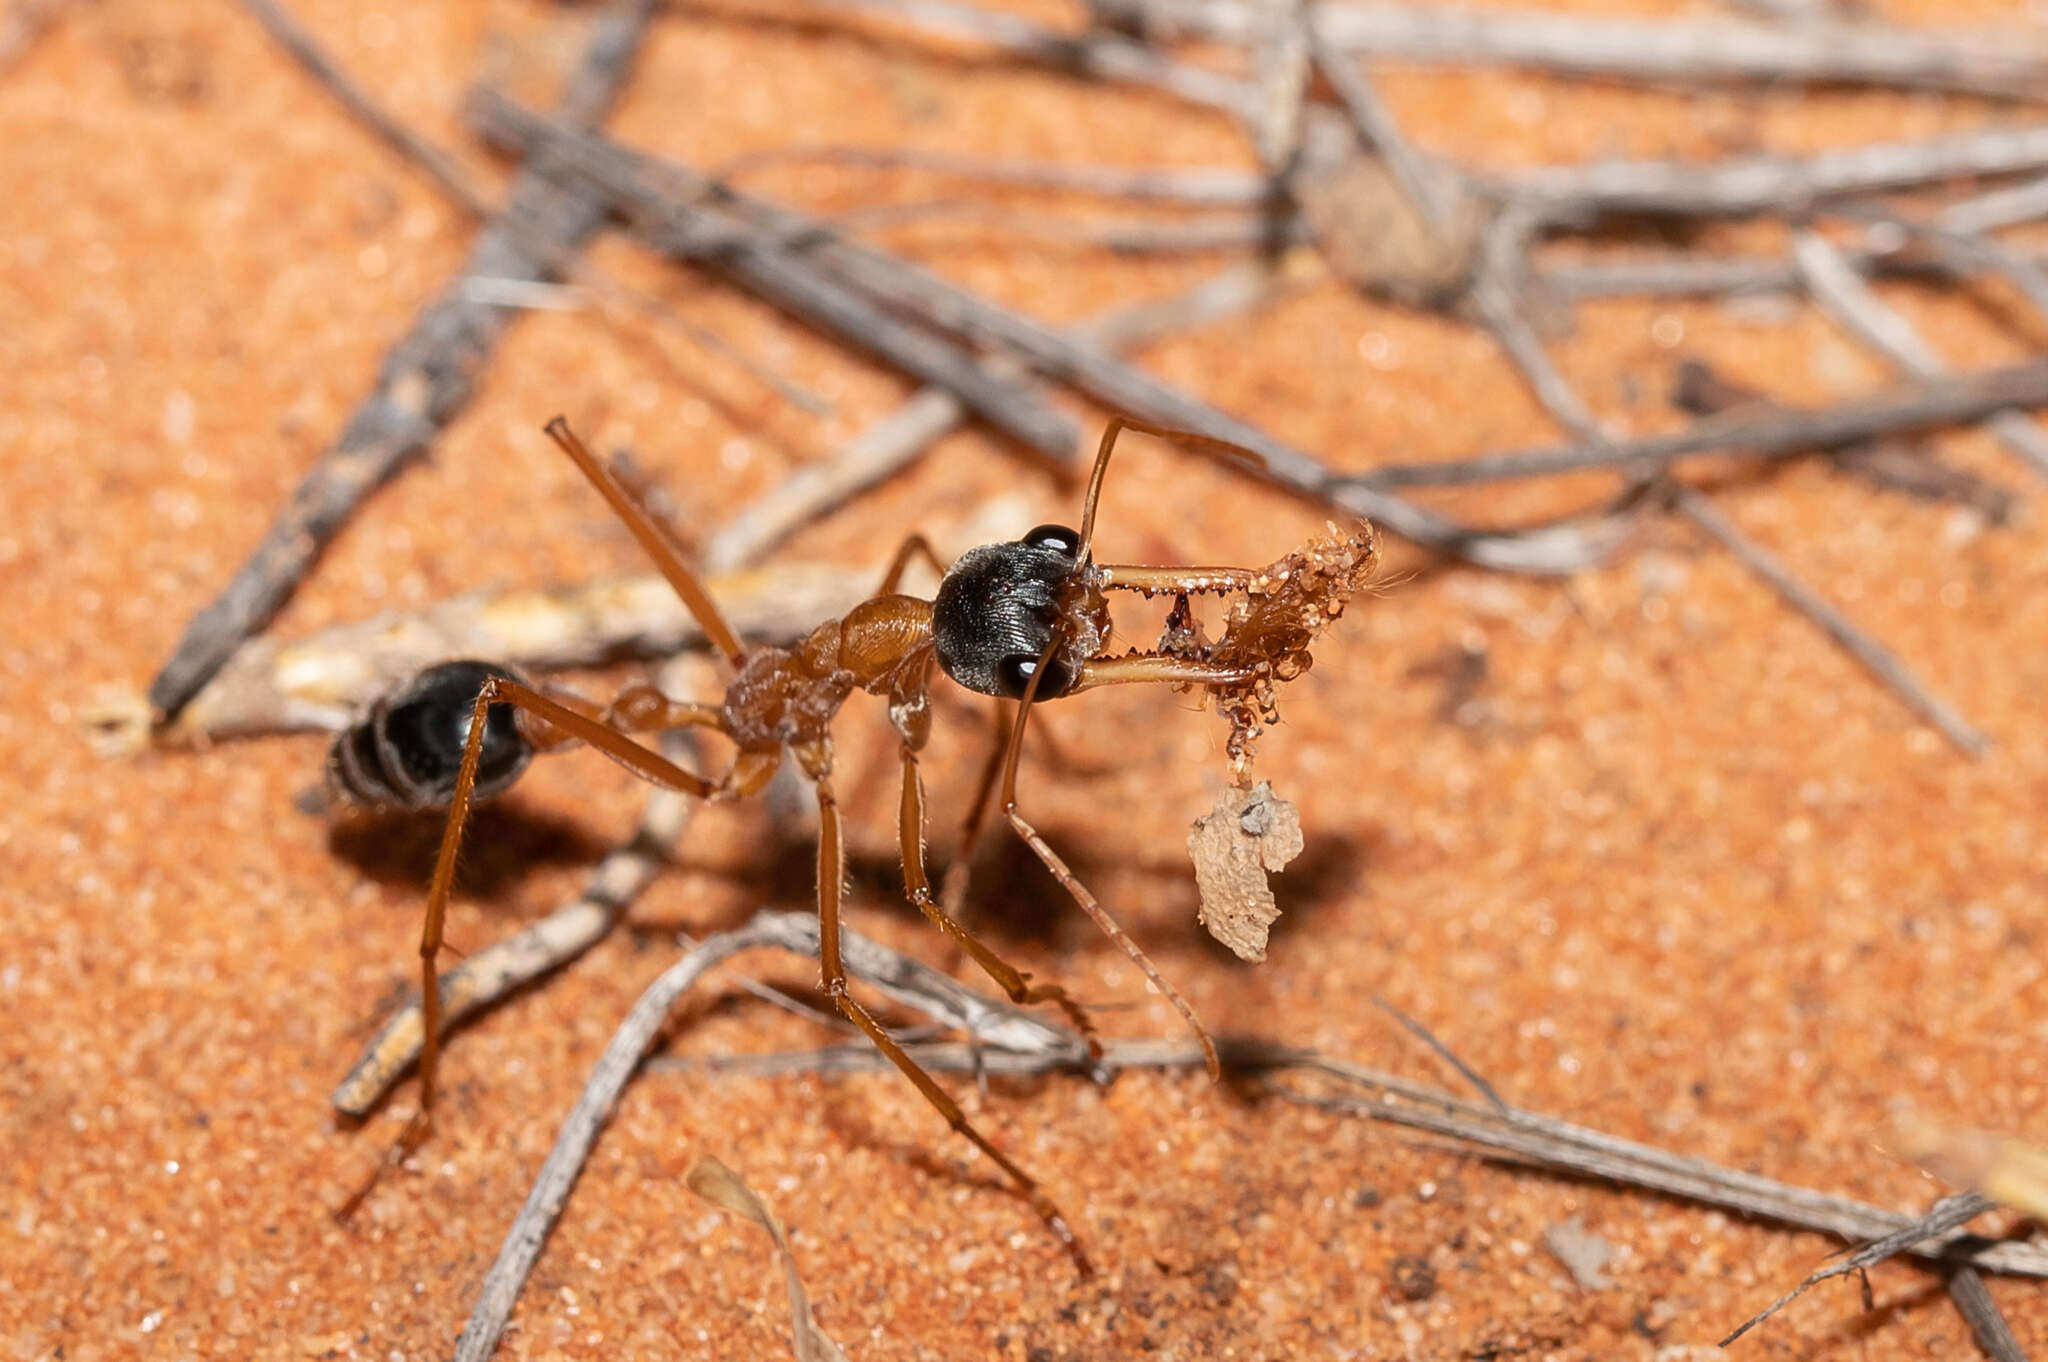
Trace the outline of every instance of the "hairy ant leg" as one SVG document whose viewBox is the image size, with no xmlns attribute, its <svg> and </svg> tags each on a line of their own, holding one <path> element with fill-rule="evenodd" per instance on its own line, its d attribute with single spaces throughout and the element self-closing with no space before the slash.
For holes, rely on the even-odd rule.
<svg viewBox="0 0 2048 1362">
<path fill-rule="evenodd" d="M 442 1023 L 438 958 L 444 943 L 445 917 L 468 814 L 474 799 L 488 713 L 492 704 L 508 704 L 568 738 L 587 743 L 644 781 L 699 798 L 710 798 L 725 787 L 679 766 L 592 717 L 501 674 L 486 677 L 475 699 L 429 893 L 419 948 L 421 987 L 420 1101 L 383 1164 L 338 1208 L 337 1218 L 346 1221 L 375 1187 L 384 1168 L 400 1163 L 425 1141 L 432 1129 Z"/>
<path fill-rule="evenodd" d="M 902 748 L 902 791 L 899 815 L 900 857 L 908 896 L 930 922 L 967 951 L 988 976 L 1003 989 L 1013 1003 L 1028 1005 L 1050 1002 L 1058 1006 L 1084 1038 L 1091 1059 L 1101 1059 L 1102 1048 L 1092 1021 L 1083 1007 L 1058 983 L 1030 984 L 1030 976 L 1009 964 L 946 911 L 933 895 L 924 862 L 925 807 L 917 751 L 907 743 Z M 985 792 L 977 791 L 976 808 L 985 800 Z"/>
<path fill-rule="evenodd" d="M 1085 1038 L 1091 1058 L 1099 1058 L 1102 1050 L 1092 1021 L 1082 1007 L 1058 984 L 1031 984 L 1029 975 L 1011 965 L 958 920 L 953 905 L 942 905 L 932 891 L 925 864 L 925 802 L 916 744 L 907 735 L 901 749 L 902 787 L 899 814 L 900 857 L 907 896 L 926 918 L 972 957 L 976 964 L 1017 1004 L 1055 1003 Z M 948 570 L 923 534 L 914 532 L 897 548 L 877 594 L 886 595 L 894 593 L 911 561 L 921 557 L 943 578 Z M 962 856 L 970 855 L 1001 751 L 1000 738 L 970 806 L 970 825 L 962 846 Z"/>
<path fill-rule="evenodd" d="M 844 1016 L 860 1028 L 944 1118 L 952 1130 L 966 1138 L 1009 1177 L 1051 1232 L 1059 1239 L 1084 1277 L 1093 1275 L 1093 1268 L 1081 1243 L 1061 1211 L 1032 1176 L 973 1126 L 956 1100 L 912 1058 L 863 1005 L 851 997 L 840 947 L 839 914 L 844 868 L 838 809 L 830 781 L 831 755 L 829 743 L 813 743 L 794 749 L 801 765 L 814 784 L 820 818 L 817 873 L 821 972 L 824 989 Z"/>
</svg>

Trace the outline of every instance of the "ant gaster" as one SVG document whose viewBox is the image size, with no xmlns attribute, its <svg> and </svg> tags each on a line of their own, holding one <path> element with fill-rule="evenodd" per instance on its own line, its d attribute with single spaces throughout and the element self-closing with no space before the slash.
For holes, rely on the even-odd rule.
<svg viewBox="0 0 2048 1362">
<path fill-rule="evenodd" d="M 438 971 L 445 916 L 467 815 L 473 803 L 510 785 L 533 751 L 578 742 L 594 747 L 644 781 L 710 801 L 738 799 L 763 790 L 788 752 L 814 787 L 819 814 L 817 882 L 822 989 L 948 1121 L 1007 1174 L 1086 1274 L 1088 1259 L 1063 1215 L 1030 1175 L 970 1123 L 959 1106 L 849 993 L 838 926 L 843 868 L 840 819 L 832 782 L 831 720 L 856 689 L 884 698 L 901 748 L 900 853 L 908 897 L 1018 1003 L 1052 1002 L 1066 1011 L 1099 1057 L 1100 1049 L 1083 1009 L 1057 984 L 1033 984 L 951 916 L 933 895 L 924 862 L 925 801 L 917 760 L 930 732 L 930 687 L 934 666 L 971 691 L 1018 701 L 1001 759 L 1001 806 L 1011 826 L 1079 905 L 1179 1011 L 1202 1044 L 1212 1076 L 1219 1070 L 1214 1044 L 1187 1004 L 1016 808 L 1017 766 L 1030 705 L 1107 685 L 1146 682 L 1242 689 L 1259 681 L 1259 667 L 1161 651 L 1103 655 L 1111 631 L 1105 592 L 1124 589 L 1149 595 L 1246 590 L 1251 569 L 1098 564 L 1091 553 L 1099 495 L 1117 435 L 1128 428 L 1246 455 L 1218 442 L 1119 418 L 1106 427 L 1091 473 L 1080 528 L 1041 525 L 1019 540 L 974 548 L 946 570 L 920 535 L 904 542 L 876 595 L 789 647 L 743 647 L 664 529 L 557 416 L 545 429 L 633 534 L 735 672 L 720 704 L 674 700 L 648 684 L 629 684 L 606 707 L 536 687 L 505 668 L 478 662 L 453 662 L 424 672 L 338 741 L 328 763 L 336 787 L 360 801 L 449 809 L 427 902 L 420 947 L 422 1018 L 420 1107 L 391 1153 L 395 1163 L 423 1142 L 431 1127 L 442 1023 Z M 628 736 L 688 727 L 716 729 L 737 748 L 731 767 L 715 780 L 683 768 Z M 900 576 L 918 554 L 942 570 L 942 583 L 931 601 L 897 592 Z M 351 1210 L 375 1184 L 374 1176 L 347 1204 Z"/>
</svg>

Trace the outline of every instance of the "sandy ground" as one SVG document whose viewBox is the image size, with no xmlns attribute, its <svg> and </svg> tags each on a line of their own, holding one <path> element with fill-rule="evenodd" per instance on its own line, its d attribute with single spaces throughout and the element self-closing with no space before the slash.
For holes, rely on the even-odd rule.
<svg viewBox="0 0 2048 1362">
<path fill-rule="evenodd" d="M 12 1358 L 425 1357 L 445 1353 L 558 1122 L 631 997 L 677 953 L 669 938 L 804 900 L 809 849 L 756 806 L 708 814 L 622 934 L 454 1041 L 441 1132 L 344 1230 L 329 1215 L 412 1109 L 410 1087 L 361 1131 L 338 1127 L 324 1099 L 373 1023 L 404 992 L 434 828 L 351 837 L 294 808 L 323 758 L 313 734 L 102 761 L 80 729 L 101 688 L 144 685 L 366 389 L 380 354 L 460 262 L 471 226 L 286 61 L 233 5 L 77 4 L 0 81 L 0 763 L 13 789 L 0 814 L 0 1353 Z M 1293 689 L 1259 769 L 1301 805 L 1310 840 L 1267 963 L 1240 965 L 1201 936 L 1181 841 L 1222 780 L 1217 723 L 1168 694 L 1105 693 L 1047 712 L 1067 764 L 1027 762 L 1026 805 L 1209 1021 L 1440 1080 L 1440 1067 L 1368 1001 L 1376 993 L 1425 1023 L 1512 1101 L 1624 1136 L 1907 1210 L 1945 1191 L 1883 1147 L 1896 1105 L 1991 1130 L 2044 1134 L 2040 944 L 2048 927 L 2048 539 L 2031 511 L 2005 530 L 1804 465 L 1727 485 L 1728 513 L 1903 654 L 1997 742 L 1984 761 L 1963 760 L 1731 561 L 1680 527 L 1565 585 L 1425 568 L 1407 553 Z M 716 1078 L 663 1070 L 632 1088 L 537 1269 L 503 1357 L 787 1356 L 779 1277 L 759 1235 L 694 1201 L 681 1174 L 704 1151 L 737 1168 L 787 1219 L 822 1321 L 856 1359 L 1693 1357 L 1838 1246 L 1670 1200 L 1495 1166 L 1351 1118 L 1237 1096 L 1194 1075 L 999 1082 L 968 1105 L 1066 1207 L 1103 1270 L 1082 1283 L 1032 1216 L 897 1078 Z M 275 627 L 289 635 L 480 585 L 573 580 L 638 566 L 631 544 L 538 433 L 559 410 L 603 445 L 630 445 L 689 527 L 719 518 L 890 408 L 907 388 L 763 309 L 608 242 L 597 258 L 837 404 L 818 422 L 673 337 L 562 312 L 522 320 L 449 437 L 363 511 Z M 1249 166 L 1243 139 L 1221 120 L 1154 98 L 813 28 L 694 11 L 662 19 L 614 130 L 700 164 L 793 142 L 897 144 L 1068 160 Z M 1485 338 L 1324 284 L 1283 305 L 1149 348 L 1145 365 L 1349 468 L 1546 439 L 1552 432 Z M 1481 166 L 1834 146 L 2025 117 L 1960 99 L 1868 93 L 1654 94 L 1513 75 L 1391 71 L 1387 94 L 1422 145 Z M 1800 306 L 1615 303 L 1586 308 L 1555 353 L 1601 413 L 1638 431 L 1668 424 L 1671 365 L 1694 356 L 1794 401 L 1880 384 L 1884 371 Z M 379 6 L 307 0 L 304 19 L 407 120 L 448 141 L 465 84 L 486 68 L 537 89 L 578 42 L 588 11 L 522 4 Z M 587 753 L 548 760 L 481 828 L 451 939 L 473 948 L 547 912 L 631 826 L 640 794 Z M 1321 524 L 1320 513 L 1156 445 L 1134 444 L 1114 473 L 1102 539 L 1119 558 L 1264 563 Z M 1076 510 L 1077 489 L 973 432 L 803 535 L 790 552 L 871 572 L 908 524 L 946 535 L 997 496 L 1022 528 Z M 1112 1036 L 1178 1036 L 1171 1012 L 1016 852 L 993 852 L 973 919 L 1011 958 L 1101 1004 Z M 971 285 L 1055 321 L 1189 286 L 1220 262 L 1126 260 L 936 225 L 895 240 Z M 1968 1332 L 1932 1277 L 1892 1265 L 1873 1273 L 1874 1313 L 1842 1282 L 1819 1289 L 1734 1354 L 1869 1359 L 1968 1355 Z M 893 765 L 877 706 L 855 702 L 841 723 L 858 926 L 935 962 L 949 958 L 890 878 Z M 1996 309 L 1888 286 L 1958 364 L 1995 363 L 2044 340 Z M 929 177 L 806 166 L 760 174 L 755 185 L 830 210 L 961 192 Z M 732 999 L 685 1010 L 675 1053 L 819 1045 L 804 1021 Z M 946 698 L 929 774 L 942 809 L 964 797 L 982 709 Z M 1605 491 L 1595 478 L 1444 499 L 1470 514 L 1529 517 Z M 1581 1289 L 1542 1242 L 1571 1216 L 1613 1248 L 1604 1289 Z M 2030 1282 L 1992 1283 L 2024 1346 L 2048 1346 L 2048 1296 Z M 1958 433 L 1939 445 L 1965 466 L 2021 484 L 1988 438 Z M 1960 20 L 2022 23 L 2016 4 L 1938 7 Z M 764 955 L 737 967 L 800 985 L 808 966 Z"/>
</svg>

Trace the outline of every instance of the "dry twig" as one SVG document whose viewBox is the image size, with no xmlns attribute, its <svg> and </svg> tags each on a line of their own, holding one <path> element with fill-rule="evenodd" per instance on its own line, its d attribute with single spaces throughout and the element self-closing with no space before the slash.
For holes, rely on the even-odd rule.
<svg viewBox="0 0 2048 1362">
<path fill-rule="evenodd" d="M 1959 1228 L 1996 1205 L 1988 1198 L 1976 1193 L 1967 1193 L 1939 1200 L 1928 1213 L 1864 1244 L 1829 1267 L 1817 1271 L 1722 1339 L 1719 1346 L 1728 1346 L 1812 1287 L 1837 1276 L 1865 1272 L 1870 1267 L 1902 1253 L 1917 1252 L 1930 1240 L 1953 1237 Z M 1872 1308 L 1866 1283 L 1865 1310 Z"/>
<path fill-rule="evenodd" d="M 1660 469 L 1684 457 L 1705 453 L 1756 458 L 1780 458 L 1838 447 L 1894 433 L 1954 425 L 1988 417 L 2002 409 L 2048 406 L 2048 361 L 2037 361 L 1955 377 L 1894 386 L 1870 396 L 1811 410 L 1783 409 L 1762 413 L 1738 411 L 1671 433 L 1556 448 L 1503 452 L 1459 460 L 1417 464 L 1385 465 L 1344 480 L 1379 487 L 1467 485 L 1591 469 L 1623 471 Z"/>
<path fill-rule="evenodd" d="M 727 181 L 766 168 L 795 163 L 822 163 L 888 170 L 908 170 L 1005 186 L 1209 207 L 1239 207 L 1260 205 L 1271 196 L 1265 177 L 1236 169 L 1131 167 L 977 157 L 917 148 L 793 145 L 734 158 L 707 171 L 712 181 Z"/>
<path fill-rule="evenodd" d="M 1492 189 L 1523 206 L 1542 223 L 1568 224 L 1611 215 L 1718 217 L 1766 214 L 1802 218 L 1829 199 L 1916 187 L 1945 180 L 2039 171 L 2048 167 L 2048 126 L 1994 129 L 1921 142 L 1874 143 L 1808 157 L 1760 156 L 1701 163 L 1680 161 L 1618 161 L 1517 172 L 1492 179 Z"/>
<path fill-rule="evenodd" d="M 1937 378 L 1949 373 L 1949 366 L 1906 317 L 1889 307 L 1872 292 L 1838 248 L 1816 232 L 1805 228 L 1794 234 L 1793 255 L 1812 299 L 1849 331 L 1909 375 L 1924 379 Z M 2048 435 L 2030 417 L 2014 410 L 1993 414 L 1985 424 L 2011 452 L 2038 474 L 2048 477 Z"/>
<path fill-rule="evenodd" d="M 297 487 L 288 508 L 220 596 L 194 619 L 149 690 L 149 705 L 160 723 L 174 717 L 235 650 L 275 614 L 356 507 L 415 455 L 465 406 L 510 317 L 505 309 L 471 300 L 458 282 L 423 310 L 411 331 L 385 356 L 373 393 L 359 406 L 338 440 Z M 526 170 L 516 181 L 508 202 L 521 228 L 494 221 L 480 233 L 462 276 L 543 281 L 554 271 L 520 244 L 527 231 L 538 232 L 566 253 L 598 226 L 606 210 L 598 198 Z M 653 8 L 649 0 L 620 0 L 597 16 L 589 44 L 568 83 L 560 108 L 565 121 L 581 126 L 599 121 L 621 87 Z"/>
<path fill-rule="evenodd" d="M 1794 26 L 1719 19 L 1660 20 L 1444 6 L 1327 3 L 1319 6 L 1330 44 L 1343 50 L 1413 61 L 1467 66 L 1508 65 L 1640 83 L 1781 82 L 1854 83 L 2036 99 L 2048 74 L 2048 48 L 2009 32 L 1918 30 L 1859 20 L 1807 19 Z M 1244 43 L 1254 40 L 1258 7 L 1247 0 L 1098 0 L 1099 7 L 1161 31 Z"/>
<path fill-rule="evenodd" d="M 1678 488 L 1673 496 L 1676 509 L 1733 554 L 1746 568 L 1769 584 L 1786 603 L 1818 625 L 1827 635 L 1961 751 L 1972 758 L 1983 756 L 1992 747 L 1989 739 L 1952 706 L 1923 684 L 1899 657 L 1791 573 L 1781 561 L 1743 533 L 1709 499 L 1687 488 Z"/>
<path fill-rule="evenodd" d="M 1010 349 L 1032 368 L 1073 385 L 1112 408 L 1145 420 L 1251 449 L 1264 459 L 1259 475 L 1279 486 L 1362 518 L 1429 548 L 1502 570 L 1542 573 L 1570 572 L 1599 561 L 1621 541 L 1627 526 L 1617 519 L 1507 531 L 1476 530 L 1385 492 L 1369 478 L 1341 477 L 1315 459 L 1076 338 L 1017 314 L 869 246 L 846 242 L 816 222 L 728 194 L 727 201 L 739 203 L 788 242 L 802 241 L 804 257 L 884 304 L 921 316 L 974 342 Z M 486 93 L 473 108 L 483 134 L 521 149 L 553 144 L 563 170 L 602 188 L 621 204 L 675 205 L 679 198 L 653 188 L 665 175 L 689 190 L 697 177 L 593 135 L 570 130 Z"/>
</svg>

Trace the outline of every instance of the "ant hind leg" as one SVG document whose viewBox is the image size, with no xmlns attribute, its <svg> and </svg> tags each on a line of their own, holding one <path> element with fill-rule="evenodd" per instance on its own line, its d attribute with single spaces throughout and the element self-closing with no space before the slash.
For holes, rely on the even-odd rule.
<svg viewBox="0 0 2048 1362">
<path fill-rule="evenodd" d="M 616 729 L 534 689 L 501 676 L 491 676 L 482 685 L 473 706 L 462 760 L 451 799 L 428 899 L 419 948 L 421 981 L 420 1105 L 381 1165 L 337 1210 L 336 1218 L 345 1222 L 375 1188 L 385 1168 L 396 1165 L 417 1149 L 431 1133 L 442 1024 L 438 958 L 443 945 L 446 913 L 466 822 L 474 797 L 488 709 L 493 703 L 507 703 L 565 735 L 589 744 L 645 781 L 699 798 L 708 798 L 717 786 L 634 742 Z"/>
<path fill-rule="evenodd" d="M 924 863 L 923 844 L 925 809 L 917 754 L 906 745 L 902 754 L 903 780 L 899 822 L 901 859 L 907 894 L 928 920 L 959 944 L 1005 992 L 1012 1002 L 1025 1005 L 1050 1002 L 1060 1007 L 1085 1040 L 1091 1061 L 1101 1059 L 1101 1044 L 1087 1011 L 1058 984 L 1029 984 L 1030 976 L 1010 965 L 957 920 L 933 896 Z M 977 807 L 985 801 L 986 789 L 977 793 Z"/>
<path fill-rule="evenodd" d="M 839 913 L 844 864 L 837 804 L 831 789 L 829 750 L 817 744 L 798 749 L 798 758 L 814 784 L 820 817 L 817 884 L 821 977 L 824 990 L 845 1017 L 859 1027 L 958 1133 L 966 1138 L 1005 1173 L 1068 1252 L 1082 1276 L 1091 1276 L 1094 1271 L 1080 1242 L 1064 1215 L 1027 1172 L 970 1123 L 960 1105 L 931 1077 L 848 991 L 848 980 L 840 948 Z"/>
</svg>

